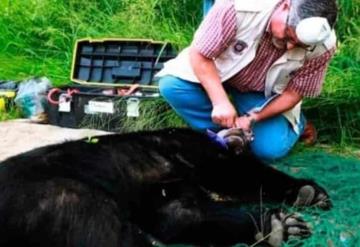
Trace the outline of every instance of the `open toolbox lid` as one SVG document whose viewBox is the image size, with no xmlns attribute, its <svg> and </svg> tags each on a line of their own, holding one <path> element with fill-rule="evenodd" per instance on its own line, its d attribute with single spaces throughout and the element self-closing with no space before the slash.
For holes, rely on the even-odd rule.
<svg viewBox="0 0 360 247">
<path fill-rule="evenodd" d="M 139 84 L 140 87 L 146 89 L 157 89 L 157 83 L 154 78 L 154 75 L 163 68 L 163 63 L 173 58 L 178 54 L 170 43 L 148 40 L 118 39 L 82 39 L 77 41 L 74 49 L 71 76 L 71 80 L 82 85 L 87 86 L 116 87 L 130 87 L 135 84 Z"/>
</svg>

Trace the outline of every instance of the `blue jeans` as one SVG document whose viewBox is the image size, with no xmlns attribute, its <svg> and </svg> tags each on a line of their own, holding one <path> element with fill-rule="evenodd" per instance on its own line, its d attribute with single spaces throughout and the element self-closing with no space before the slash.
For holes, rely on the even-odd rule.
<svg viewBox="0 0 360 247">
<path fill-rule="evenodd" d="M 222 127 L 213 123 L 211 117 L 212 105 L 203 87 L 199 84 L 187 81 L 171 76 L 165 76 L 160 79 L 159 84 L 160 93 L 178 114 L 194 129 L 200 131 L 206 131 L 206 129 L 218 130 Z M 254 124 L 253 129 L 255 139 L 250 145 L 253 153 L 262 160 L 270 161 L 284 157 L 292 148 L 299 138 L 300 134 L 296 134 L 287 119 L 283 115 L 279 115 Z M 229 87 L 225 89 L 231 96 L 234 104 L 239 114 L 243 114 L 255 107 L 262 105 L 266 100 L 264 93 L 241 93 Z M 299 125 L 300 133 L 304 131 L 305 119 L 302 115 Z"/>
</svg>

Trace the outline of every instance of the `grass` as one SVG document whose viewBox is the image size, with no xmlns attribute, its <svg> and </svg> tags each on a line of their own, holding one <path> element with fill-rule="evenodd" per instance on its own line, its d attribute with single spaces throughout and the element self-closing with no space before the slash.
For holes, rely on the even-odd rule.
<svg viewBox="0 0 360 247">
<path fill-rule="evenodd" d="M 0 111 L 0 121 L 8 120 L 12 119 L 16 119 L 20 117 L 21 115 L 20 111 L 14 107 L 12 107 L 6 112 Z"/>
</svg>

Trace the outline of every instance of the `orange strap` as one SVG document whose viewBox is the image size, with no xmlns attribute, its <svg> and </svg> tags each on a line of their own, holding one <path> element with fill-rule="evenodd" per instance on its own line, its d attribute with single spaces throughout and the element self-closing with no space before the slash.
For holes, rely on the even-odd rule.
<svg viewBox="0 0 360 247">
<path fill-rule="evenodd" d="M 50 103 L 54 105 L 59 105 L 59 100 L 55 100 L 51 97 L 53 97 L 53 94 L 61 92 L 62 91 L 58 88 L 54 88 L 52 89 L 48 92 L 47 99 L 49 102 Z M 67 89 L 67 91 L 66 96 L 70 98 L 73 94 L 81 92 L 77 89 Z"/>
<path fill-rule="evenodd" d="M 141 86 L 138 84 L 133 84 L 129 89 L 119 88 L 117 90 L 117 94 L 121 96 L 127 96 L 132 94 Z"/>
</svg>

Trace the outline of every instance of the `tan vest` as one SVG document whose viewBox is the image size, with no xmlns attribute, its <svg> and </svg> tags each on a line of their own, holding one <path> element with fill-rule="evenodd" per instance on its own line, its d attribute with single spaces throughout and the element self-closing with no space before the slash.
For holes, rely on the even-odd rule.
<svg viewBox="0 0 360 247">
<path fill-rule="evenodd" d="M 237 29 L 236 38 L 232 44 L 218 57 L 214 61 L 220 77 L 223 82 L 235 75 L 246 66 L 254 59 L 258 45 L 266 29 L 270 17 L 279 0 L 234 0 L 234 6 L 237 13 Z M 274 63 L 269 69 L 266 76 L 265 85 L 265 96 L 268 97 L 275 93 L 280 95 L 286 87 L 291 78 L 290 74 L 302 66 L 307 59 L 319 56 L 336 45 L 336 37 L 333 31 L 331 37 L 322 44 L 317 46 L 311 52 L 301 48 L 296 48 L 289 50 Z M 175 76 L 185 80 L 199 83 L 198 79 L 194 73 L 190 63 L 189 52 L 189 47 L 183 50 L 176 58 L 165 63 L 164 68 L 155 76 L 159 77 L 167 75 Z M 292 109 L 282 114 L 290 121 L 296 133 L 299 133 L 298 127 L 298 123 L 300 119 L 300 102 Z M 234 45 L 240 40 L 248 46 L 240 52 L 235 52 Z"/>
</svg>

